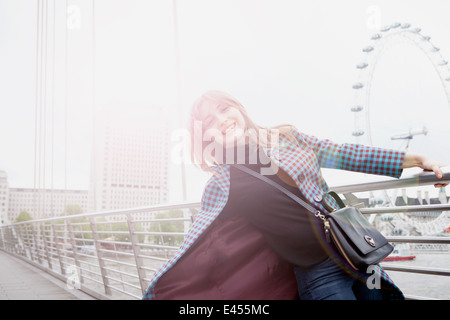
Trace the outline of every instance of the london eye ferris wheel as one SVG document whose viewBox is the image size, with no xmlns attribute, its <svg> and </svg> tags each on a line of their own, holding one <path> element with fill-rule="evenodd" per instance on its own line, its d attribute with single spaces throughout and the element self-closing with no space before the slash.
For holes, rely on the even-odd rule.
<svg viewBox="0 0 450 320">
<path fill-rule="evenodd" d="M 380 29 L 378 33 L 373 34 L 370 39 L 370 43 L 362 49 L 362 59 L 356 66 L 358 74 L 358 80 L 352 85 L 355 95 L 355 104 L 350 108 L 354 116 L 354 127 L 352 134 L 356 139 L 358 143 L 373 145 L 374 124 L 370 114 L 374 112 L 371 93 L 374 75 L 374 71 L 378 64 L 381 56 L 390 46 L 405 43 L 419 49 L 428 59 L 431 63 L 435 72 L 438 76 L 446 99 L 446 104 L 450 107 L 450 69 L 448 63 L 443 57 L 440 51 L 440 48 L 433 44 L 430 36 L 423 35 L 421 28 L 413 27 L 408 23 L 394 23 Z M 408 148 L 409 142 L 414 135 L 422 134 L 426 135 L 428 131 L 427 126 L 421 126 L 417 128 L 397 128 L 397 130 L 402 132 L 391 136 L 391 140 L 398 139 L 403 139 L 407 141 L 406 149 Z M 378 121 L 375 125 L 380 125 Z"/>
<path fill-rule="evenodd" d="M 439 82 L 441 99 L 443 92 L 445 97 L 444 103 L 447 113 L 450 109 L 450 69 L 447 61 L 442 55 L 439 47 L 432 43 L 430 36 L 423 34 L 421 28 L 413 27 L 408 23 L 394 23 L 382 28 L 370 37 L 370 43 L 362 49 L 362 59 L 356 66 L 358 77 L 357 81 L 352 85 L 355 95 L 355 101 L 350 110 L 354 117 L 354 127 L 352 133 L 358 143 L 374 146 L 380 144 L 380 140 L 373 138 L 379 135 L 380 128 L 391 129 L 390 140 L 402 140 L 406 143 L 403 148 L 407 151 L 411 140 L 417 135 L 427 135 L 430 128 L 424 125 L 417 127 L 408 126 L 408 119 L 403 119 L 407 122 L 402 124 L 401 116 L 389 120 L 391 110 L 386 110 L 390 113 L 381 118 L 373 119 L 373 115 L 376 111 L 373 92 L 374 74 L 375 69 L 379 67 L 380 57 L 391 47 L 402 43 L 414 48 L 425 56 L 429 62 L 427 66 L 430 70 L 430 63 L 438 80 L 434 84 Z M 408 223 L 422 234 L 426 235 L 438 233 L 448 226 L 450 216 L 448 212 L 443 212 L 435 219 L 424 224 L 412 218 L 400 213 L 400 218 Z M 395 114 L 415 113 L 415 117 L 420 120 L 425 119 L 424 115 L 428 110 L 421 111 L 415 110 L 403 110 Z M 396 196 L 398 190 L 394 190 L 393 197 L 389 197 L 385 191 L 385 201 L 382 205 L 393 205 L 393 200 Z M 398 109 L 405 108 L 404 103 L 399 103 Z M 389 139 L 385 134 L 384 139 Z M 434 132 L 437 128 L 431 128 Z M 379 122 L 387 122 L 385 124 Z"/>
</svg>

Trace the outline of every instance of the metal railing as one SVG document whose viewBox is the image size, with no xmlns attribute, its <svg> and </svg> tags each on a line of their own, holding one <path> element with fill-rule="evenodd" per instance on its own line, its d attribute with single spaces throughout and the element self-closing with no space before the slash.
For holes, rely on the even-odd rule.
<svg viewBox="0 0 450 320">
<path fill-rule="evenodd" d="M 14 255 L 64 281 L 69 289 L 79 289 L 98 299 L 140 299 L 148 286 L 151 276 L 161 264 L 168 260 L 181 243 L 196 211 L 200 207 L 200 203 L 183 203 L 174 205 L 162 205 L 139 208 L 91 213 L 28 221 L 0 227 L 0 249 Z M 180 217 L 174 218 L 164 218 L 169 215 Z"/>
<path fill-rule="evenodd" d="M 147 288 L 151 277 L 158 267 L 170 258 L 180 245 L 200 206 L 200 202 L 159 205 L 133 209 L 99 212 L 28 221 L 0 227 L 0 249 L 21 259 L 66 282 L 68 289 L 79 289 L 99 299 L 140 299 Z M 349 199 L 358 199 L 352 193 L 430 185 L 437 183 L 450 183 L 450 171 L 446 167 L 443 179 L 438 181 L 432 173 L 424 173 L 393 180 L 336 187 L 332 188 L 336 192 L 343 194 Z M 362 212 L 374 218 L 389 214 L 407 214 L 413 212 L 444 212 L 450 209 L 450 204 L 443 204 L 412 206 L 361 208 Z M 394 264 L 382 264 L 385 269 L 398 273 L 417 274 L 450 279 L 450 269 L 411 265 Z M 393 243 L 426 244 L 438 244 L 444 247 L 450 245 L 450 236 L 389 236 L 388 240 Z M 413 290 L 407 296 L 412 299 L 424 299 Z M 449 289 L 446 296 L 450 297 Z"/>
</svg>

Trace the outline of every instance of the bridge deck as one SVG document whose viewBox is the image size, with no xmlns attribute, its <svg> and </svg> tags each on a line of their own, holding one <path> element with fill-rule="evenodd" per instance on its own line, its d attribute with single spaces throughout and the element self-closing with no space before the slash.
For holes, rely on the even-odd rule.
<svg viewBox="0 0 450 320">
<path fill-rule="evenodd" d="M 41 270 L 30 265 L 0 250 L 0 300 L 93 300 L 93 298 L 78 290 L 67 288 L 66 284 L 59 280 L 47 274 Z"/>
</svg>

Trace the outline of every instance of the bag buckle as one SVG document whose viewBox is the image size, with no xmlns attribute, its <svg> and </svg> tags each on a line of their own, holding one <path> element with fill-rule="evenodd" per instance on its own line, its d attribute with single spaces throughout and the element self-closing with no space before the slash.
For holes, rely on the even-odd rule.
<svg viewBox="0 0 450 320">
<path fill-rule="evenodd" d="M 321 219 L 322 221 L 326 221 L 326 218 L 324 214 L 323 214 L 319 211 L 318 210 L 315 214 L 315 217 L 317 217 Z"/>
<path fill-rule="evenodd" d="M 365 235 L 364 238 L 368 244 L 372 246 L 372 247 L 376 247 L 376 246 L 375 242 L 373 238 L 367 235 Z"/>
</svg>

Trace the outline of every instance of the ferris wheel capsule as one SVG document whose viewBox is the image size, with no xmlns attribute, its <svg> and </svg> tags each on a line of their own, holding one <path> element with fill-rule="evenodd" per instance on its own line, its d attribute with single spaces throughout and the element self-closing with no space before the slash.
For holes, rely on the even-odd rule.
<svg viewBox="0 0 450 320">
<path fill-rule="evenodd" d="M 356 130 L 352 132 L 352 135 L 356 137 L 364 135 L 364 131 L 362 130 Z"/>
<path fill-rule="evenodd" d="M 448 62 L 444 60 L 440 61 L 438 64 L 440 66 L 444 66 L 448 64 Z"/>
<path fill-rule="evenodd" d="M 360 89 L 364 87 L 363 83 L 359 82 L 357 83 L 356 83 L 351 87 L 354 89 Z"/>
<path fill-rule="evenodd" d="M 410 27 L 411 25 L 409 23 L 405 23 L 401 25 L 401 27 L 402 29 L 406 29 Z"/>
<path fill-rule="evenodd" d="M 370 38 L 373 40 L 377 40 L 381 38 L 381 35 L 379 34 L 375 34 Z"/>
<path fill-rule="evenodd" d="M 364 52 L 370 52 L 374 50 L 375 49 L 371 46 L 368 46 L 364 48 L 361 50 Z"/>
<path fill-rule="evenodd" d="M 382 216 L 381 219 L 383 221 L 392 221 L 394 218 L 395 217 L 391 214 L 386 214 Z"/>
<path fill-rule="evenodd" d="M 367 67 L 369 65 L 367 63 L 363 62 L 361 63 L 359 63 L 356 67 L 359 69 L 363 69 Z"/>
<path fill-rule="evenodd" d="M 402 25 L 398 22 L 396 22 L 392 24 L 391 27 L 392 28 L 397 28 L 401 26 Z"/>
<path fill-rule="evenodd" d="M 363 108 L 361 105 L 355 105 L 357 106 L 353 106 L 351 109 L 352 112 L 358 112 L 364 109 Z"/>
<path fill-rule="evenodd" d="M 385 26 L 381 28 L 380 31 L 385 32 L 389 31 L 391 28 L 391 26 Z"/>
</svg>

